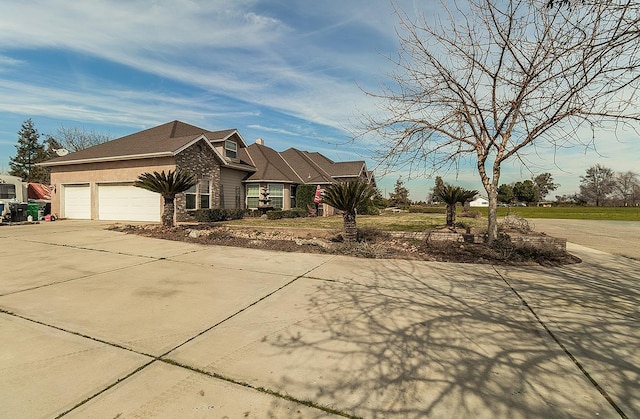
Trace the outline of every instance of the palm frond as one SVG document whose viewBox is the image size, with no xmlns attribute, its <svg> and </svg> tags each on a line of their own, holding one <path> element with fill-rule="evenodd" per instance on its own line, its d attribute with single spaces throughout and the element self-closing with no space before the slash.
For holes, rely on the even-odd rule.
<svg viewBox="0 0 640 419">
<path fill-rule="evenodd" d="M 456 186 L 445 184 L 436 192 L 435 197 L 439 200 L 443 202 L 448 205 L 454 205 L 458 203 L 458 202 L 463 203 L 468 200 L 474 198 L 478 194 L 478 190 L 468 190 L 459 186 Z"/>
<path fill-rule="evenodd" d="M 134 186 L 138 187 L 161 194 L 163 196 L 174 196 L 179 193 L 186 191 L 195 185 L 197 181 L 194 175 L 181 169 L 176 169 L 178 170 L 165 172 L 165 171 L 160 172 L 155 171 L 152 173 L 147 172 L 140 175 L 134 184 Z"/>
<path fill-rule="evenodd" d="M 329 185 L 324 191 L 323 202 L 341 211 L 354 211 L 362 203 L 369 199 L 374 195 L 375 191 L 366 180 L 358 179 L 351 181 Z"/>
</svg>

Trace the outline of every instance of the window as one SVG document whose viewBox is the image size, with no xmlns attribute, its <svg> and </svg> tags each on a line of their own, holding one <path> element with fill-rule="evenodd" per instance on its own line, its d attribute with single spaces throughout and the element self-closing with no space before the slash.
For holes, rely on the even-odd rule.
<svg viewBox="0 0 640 419">
<path fill-rule="evenodd" d="M 290 196 L 291 208 L 296 208 L 297 204 L 296 205 L 297 186 L 298 185 L 291 185 L 290 188 Z"/>
<path fill-rule="evenodd" d="M 203 208 L 203 209 L 211 207 L 210 181 L 207 179 L 202 179 L 199 183 L 199 190 L 200 204 L 199 208 Z"/>
<path fill-rule="evenodd" d="M 196 208 L 196 199 L 197 191 L 196 184 L 189 189 L 185 192 L 186 200 L 186 209 L 189 210 L 195 210 Z"/>
<path fill-rule="evenodd" d="M 276 209 L 282 209 L 284 200 L 284 189 L 283 184 L 268 184 L 270 202 L 270 206 Z"/>
<path fill-rule="evenodd" d="M 212 200 L 211 187 L 211 183 L 210 179 L 200 179 L 198 183 L 186 191 L 185 190 L 186 204 L 186 210 L 206 209 L 211 208 Z"/>
<path fill-rule="evenodd" d="M 227 140 L 225 142 L 225 156 L 231 159 L 237 159 L 237 143 L 233 141 Z"/>
<path fill-rule="evenodd" d="M 0 199 L 12 199 L 16 198 L 16 190 L 15 185 L 11 184 L 0 184 Z"/>
<path fill-rule="evenodd" d="M 258 208 L 260 195 L 260 188 L 259 184 L 248 184 L 246 187 L 246 207 L 254 209 Z"/>
</svg>

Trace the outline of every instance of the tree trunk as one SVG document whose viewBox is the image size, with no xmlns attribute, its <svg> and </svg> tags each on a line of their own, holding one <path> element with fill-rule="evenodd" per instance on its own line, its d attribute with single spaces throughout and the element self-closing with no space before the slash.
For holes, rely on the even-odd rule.
<svg viewBox="0 0 640 419">
<path fill-rule="evenodd" d="M 446 217 L 446 222 L 448 227 L 454 227 L 455 221 L 456 206 L 454 203 L 453 205 L 447 204 L 446 211 L 447 216 Z"/>
<path fill-rule="evenodd" d="M 357 239 L 356 215 L 355 211 L 345 211 L 343 215 L 345 241 L 350 242 L 356 241 Z"/>
<path fill-rule="evenodd" d="M 488 221 L 487 238 L 486 242 L 488 246 L 492 245 L 498 234 L 497 213 L 497 187 L 493 182 L 490 186 L 489 190 L 487 190 L 489 203 L 488 212 Z"/>
<path fill-rule="evenodd" d="M 161 218 L 163 226 L 168 227 L 174 227 L 174 205 L 175 195 L 173 196 L 164 196 L 164 204 L 163 213 Z"/>
</svg>

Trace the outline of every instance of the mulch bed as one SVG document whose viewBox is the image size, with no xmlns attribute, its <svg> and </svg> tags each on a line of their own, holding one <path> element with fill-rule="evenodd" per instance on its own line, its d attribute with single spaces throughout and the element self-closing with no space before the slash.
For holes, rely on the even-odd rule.
<svg viewBox="0 0 640 419">
<path fill-rule="evenodd" d="M 424 240 L 394 238 L 383 232 L 365 231 L 363 239 L 360 243 L 343 243 L 340 233 L 297 231 L 293 229 L 285 229 L 233 228 L 208 224 L 185 224 L 170 228 L 155 225 L 116 225 L 109 228 L 112 230 L 149 237 L 207 245 L 226 246 L 292 252 L 324 254 L 338 254 L 368 258 L 379 258 L 485 264 L 561 266 L 568 264 L 581 263 L 580 259 L 570 254 L 542 249 L 495 249 L 482 244 L 445 242 L 435 243 L 428 243 Z"/>
</svg>

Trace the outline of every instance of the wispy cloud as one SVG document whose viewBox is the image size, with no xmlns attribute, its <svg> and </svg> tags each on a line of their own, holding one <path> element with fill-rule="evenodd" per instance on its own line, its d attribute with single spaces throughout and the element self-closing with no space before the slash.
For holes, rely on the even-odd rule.
<svg viewBox="0 0 640 419">
<path fill-rule="evenodd" d="M 363 96 L 355 84 L 364 69 L 378 69 L 380 58 L 375 50 L 375 40 L 365 49 L 347 51 L 327 35 L 337 36 L 343 28 L 356 23 L 373 29 L 371 7 L 364 7 L 363 1 L 348 7 L 311 6 L 307 1 L 296 5 L 300 8 L 296 15 L 290 10 L 281 17 L 255 11 L 265 9 L 258 1 L 157 1 L 151 7 L 147 1 L 120 2 L 116 8 L 111 1 L 97 0 L 89 3 L 66 0 L 11 2 L 3 11 L 3 24 L 0 28 L 0 48 L 52 48 L 73 50 L 123 64 L 147 73 L 154 74 L 281 111 L 293 116 L 341 129 L 353 112 L 355 102 L 363 102 Z M 315 18 L 314 29 L 296 27 L 304 16 Z M 314 42 L 301 39 L 303 35 L 314 37 Z M 390 30 L 393 25 L 378 25 Z M 350 45 L 355 39 L 350 39 L 343 45 Z"/>
</svg>

